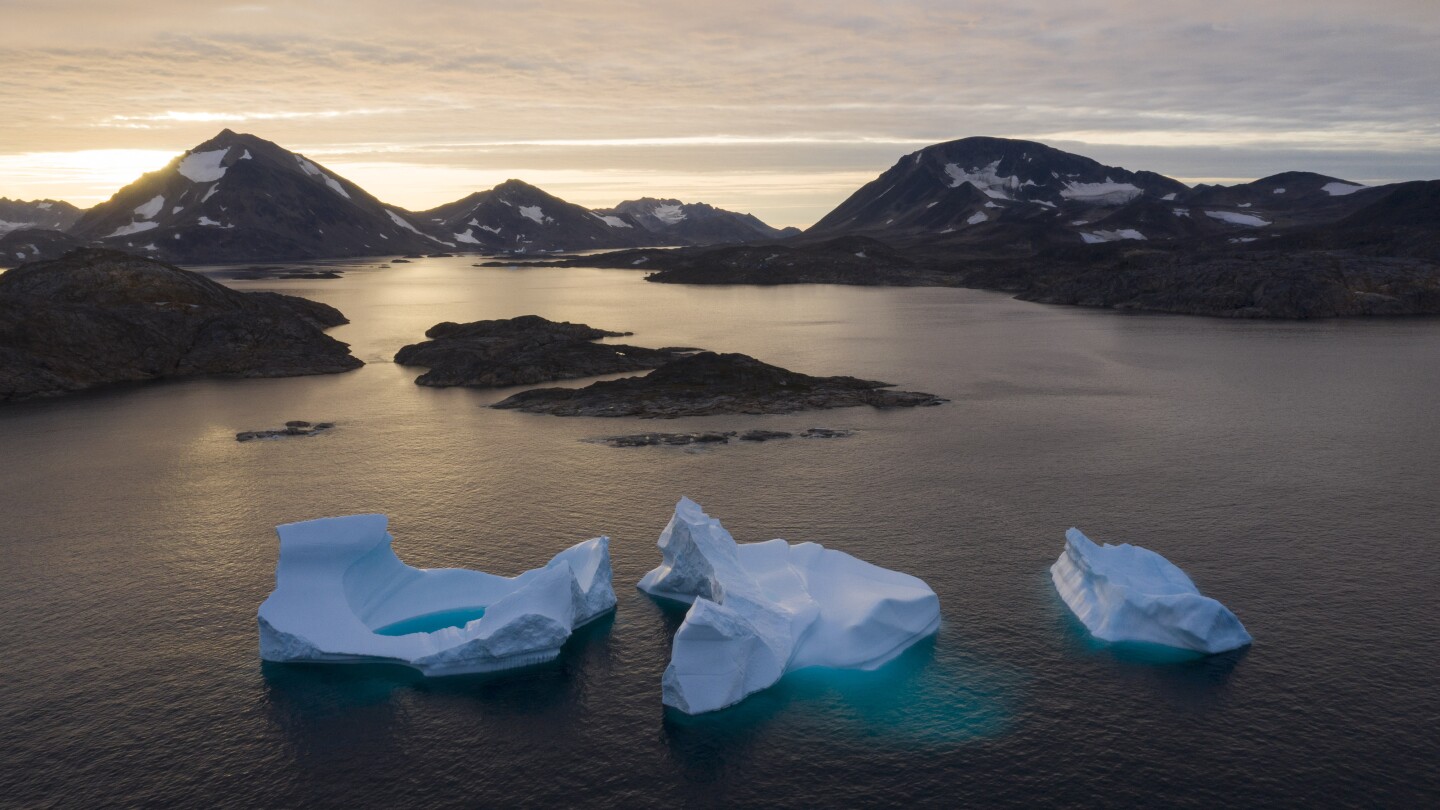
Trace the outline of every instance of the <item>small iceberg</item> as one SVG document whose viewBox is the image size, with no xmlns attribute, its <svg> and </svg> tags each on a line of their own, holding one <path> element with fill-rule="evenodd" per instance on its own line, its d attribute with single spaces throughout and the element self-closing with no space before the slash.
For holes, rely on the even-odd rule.
<svg viewBox="0 0 1440 810">
<path fill-rule="evenodd" d="M 1236 616 L 1220 602 L 1202 595 L 1184 571 L 1153 551 L 1128 544 L 1098 546 L 1076 528 L 1067 530 L 1065 550 L 1050 570 L 1053 583 L 1065 603 L 1095 637 L 1108 642 L 1143 642 L 1213 654 L 1244 647 L 1253 641 Z"/>
<path fill-rule="evenodd" d="M 406 565 L 393 553 L 386 515 L 372 514 L 320 519 L 277 526 L 280 546 L 275 588 L 258 610 L 261 657 L 266 661 L 399 663 L 433 676 L 495 671 L 553 660 L 574 629 L 612 610 L 617 602 L 611 583 L 609 537 L 586 540 L 556 555 L 546 566 L 510 578 L 464 569 L 418 569 Z"/>
<path fill-rule="evenodd" d="M 694 501 L 682 498 L 658 541 L 664 562 L 644 576 L 637 586 L 651 595 L 692 604 L 674 638 L 671 661 L 662 678 L 663 703 L 690 715 L 726 708 L 775 683 L 784 673 L 810 666 L 875 670 L 940 627 L 939 598 L 923 581 L 808 542 L 792 545 L 781 539 L 741 545 Z"/>
</svg>

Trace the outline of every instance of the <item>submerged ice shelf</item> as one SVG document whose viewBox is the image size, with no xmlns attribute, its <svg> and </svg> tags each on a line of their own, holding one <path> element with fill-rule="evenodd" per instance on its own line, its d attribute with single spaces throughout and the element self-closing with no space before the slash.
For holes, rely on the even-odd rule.
<svg viewBox="0 0 1440 810">
<path fill-rule="evenodd" d="M 280 550 L 275 589 L 258 609 L 261 655 L 264 660 L 286 662 L 382 662 L 408 665 L 428 675 L 486 672 L 543 662 L 555 658 L 575 628 L 613 609 L 617 600 L 612 588 L 608 537 L 596 537 L 557 554 L 546 566 L 510 578 L 464 569 L 418 569 L 405 565 L 393 552 L 385 515 L 373 514 L 320 519 L 278 526 Z"/>
<path fill-rule="evenodd" d="M 1253 641 L 1238 619 L 1219 601 L 1203 596 L 1185 573 L 1158 553 L 1128 544 L 1098 546 L 1076 528 L 1067 530 L 1065 549 L 1050 570 L 1055 587 L 1066 604 L 1094 636 L 1108 642 L 1143 642 L 1213 654 L 1240 648 Z"/>
<path fill-rule="evenodd" d="M 696 503 L 683 497 L 657 543 L 664 554 L 662 564 L 645 575 L 637 587 L 655 596 L 692 604 L 674 639 L 671 661 L 662 678 L 663 703 L 693 715 L 721 709 L 775 683 L 786 672 L 807 667 L 876 669 L 940 627 L 939 598 L 923 581 L 808 542 L 792 545 L 783 540 L 740 544 Z"/>
</svg>

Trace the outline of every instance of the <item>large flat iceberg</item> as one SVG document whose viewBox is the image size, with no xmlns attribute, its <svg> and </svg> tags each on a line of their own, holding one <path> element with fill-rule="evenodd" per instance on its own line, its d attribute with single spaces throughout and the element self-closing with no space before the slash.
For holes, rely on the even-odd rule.
<svg viewBox="0 0 1440 810">
<path fill-rule="evenodd" d="M 697 714 L 723 708 L 773 684 L 786 672 L 811 666 L 874 670 L 938 629 L 940 621 L 938 596 L 917 577 L 884 569 L 814 543 L 789 544 L 780 539 L 741 545 L 696 503 L 683 497 L 657 543 L 664 554 L 662 564 L 645 575 L 637 587 L 655 596 L 692 603 L 674 638 L 671 661 L 662 678 L 663 703 L 683 712 Z"/>
<path fill-rule="evenodd" d="M 406 664 L 430 676 L 494 671 L 552 660 L 576 627 L 612 610 L 617 601 L 612 588 L 608 537 L 599 537 L 579 543 L 555 556 L 546 566 L 510 578 L 464 569 L 418 569 L 405 565 L 392 550 L 386 515 L 372 514 L 320 519 L 278 526 L 280 550 L 275 589 L 258 609 L 261 658 L 281 662 L 376 662 Z"/>
<path fill-rule="evenodd" d="M 1075 527 L 1067 530 L 1065 550 L 1050 570 L 1055 587 L 1066 604 L 1094 636 L 1108 642 L 1144 642 L 1212 654 L 1236 649 L 1251 643 L 1252 639 L 1232 612 L 1216 600 L 1203 596 L 1184 572 L 1156 552 L 1128 544 L 1098 546 Z"/>
</svg>

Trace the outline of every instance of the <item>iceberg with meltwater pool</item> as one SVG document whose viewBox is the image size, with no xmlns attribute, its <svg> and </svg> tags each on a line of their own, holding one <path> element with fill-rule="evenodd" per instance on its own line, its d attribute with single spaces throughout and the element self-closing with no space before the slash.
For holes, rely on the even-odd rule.
<svg viewBox="0 0 1440 810">
<path fill-rule="evenodd" d="M 556 555 L 546 566 L 509 578 L 467 569 L 418 569 L 405 565 L 392 550 L 386 515 L 372 514 L 320 519 L 278 526 L 280 550 L 275 589 L 258 609 L 261 658 L 279 662 L 355 662 L 404 664 L 431 676 L 493 671 L 553 660 L 574 629 L 615 608 L 607 536 L 584 541 Z"/>
<path fill-rule="evenodd" d="M 683 712 L 697 714 L 723 708 L 773 684 L 786 672 L 811 666 L 875 670 L 940 627 L 938 596 L 922 581 L 910 575 L 888 570 L 814 543 L 790 544 L 783 540 L 740 544 L 696 503 L 683 497 L 657 543 L 664 554 L 662 564 L 645 575 L 637 586 L 651 595 L 692 603 L 674 638 L 671 661 L 662 678 L 662 702 Z"/>
<path fill-rule="evenodd" d="M 1249 645 L 1253 640 L 1236 616 L 1221 603 L 1203 595 L 1185 573 L 1158 553 L 1128 544 L 1098 546 L 1076 528 L 1067 530 L 1065 550 L 1050 570 L 1053 583 L 1065 603 L 1095 637 L 1108 642 L 1145 642 L 1213 654 Z"/>
</svg>

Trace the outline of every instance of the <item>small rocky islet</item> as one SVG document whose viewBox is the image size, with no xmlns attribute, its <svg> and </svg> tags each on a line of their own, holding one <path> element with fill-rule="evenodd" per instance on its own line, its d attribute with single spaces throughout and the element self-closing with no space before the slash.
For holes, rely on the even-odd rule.
<svg viewBox="0 0 1440 810">
<path fill-rule="evenodd" d="M 301 436 L 305 437 L 318 435 L 334 428 L 335 422 L 320 422 L 314 423 L 303 420 L 292 420 L 286 422 L 284 427 L 275 429 L 267 429 L 237 432 L 235 436 L 237 442 L 246 442 L 256 440 L 271 439 Z"/>
<path fill-rule="evenodd" d="M 598 342 L 601 338 L 624 337 L 633 333 L 599 329 L 585 324 L 551 321 L 537 315 L 463 323 L 443 322 L 426 331 L 428 341 L 403 347 L 394 357 L 397 364 L 428 368 L 415 382 L 423 386 L 495 388 L 653 369 L 647 376 L 597 382 L 582 388 L 542 388 L 520 392 L 491 407 L 567 416 L 627 416 L 659 418 L 721 414 L 770 414 L 865 405 L 884 408 L 940 404 L 945 399 L 929 393 L 890 390 L 890 383 L 845 376 L 815 377 L 774 366 L 740 353 L 722 354 L 689 347 L 650 348 Z M 720 440 L 707 437 L 727 434 L 707 432 L 694 434 L 670 434 L 651 443 L 683 444 Z M 761 431 L 747 441 L 782 437 Z"/>
<path fill-rule="evenodd" d="M 551 321 L 537 315 L 463 323 L 443 322 L 426 331 L 427 341 L 402 347 L 394 357 L 397 364 L 429 369 L 414 381 L 419 385 L 435 387 L 465 386 L 483 388 L 533 384 L 655 368 L 697 349 L 675 347 L 652 349 L 620 344 L 596 343 L 600 338 L 628 336 L 632 333 L 602 330 L 583 324 Z"/>
<path fill-rule="evenodd" d="M 543 388 L 527 390 L 496 403 L 491 407 L 563 416 L 670 418 L 724 414 L 773 414 L 867 405 L 879 408 L 892 408 L 938 405 L 948 400 L 930 393 L 890 390 L 892 384 L 846 376 L 818 377 L 795 372 L 737 353 L 700 352 L 674 359 L 645 376 L 597 382 L 582 388 Z"/>
</svg>

